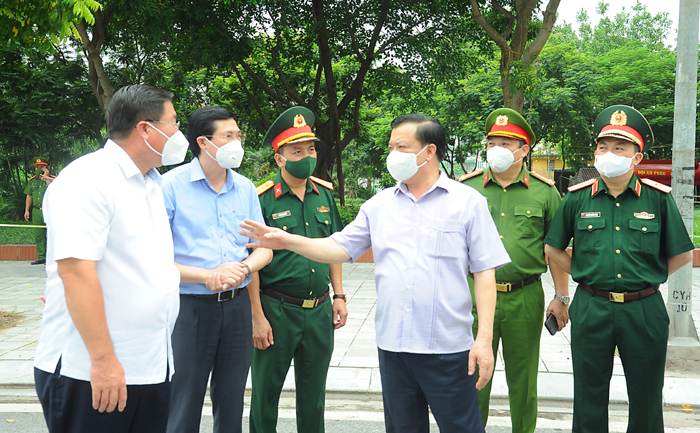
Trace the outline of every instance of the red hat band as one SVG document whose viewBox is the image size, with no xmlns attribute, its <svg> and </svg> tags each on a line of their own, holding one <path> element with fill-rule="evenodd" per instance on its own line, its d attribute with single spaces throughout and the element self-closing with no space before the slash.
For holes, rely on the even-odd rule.
<svg viewBox="0 0 700 433">
<path fill-rule="evenodd" d="M 316 138 L 314 133 L 312 131 L 310 126 L 306 125 L 299 127 L 293 127 L 288 129 L 284 131 L 272 140 L 272 146 L 275 152 L 282 146 L 290 141 L 298 139 L 307 137 L 312 140 Z"/>
<path fill-rule="evenodd" d="M 607 125 L 601 129 L 596 141 L 606 136 L 617 136 L 628 140 L 636 144 L 640 147 L 640 151 L 643 150 L 644 144 L 641 134 L 634 129 L 628 126 L 624 125 L 614 125 L 610 124 L 612 125 Z"/>
<path fill-rule="evenodd" d="M 512 123 L 508 123 L 504 125 L 499 125 L 496 123 L 492 127 L 490 132 L 486 135 L 491 136 L 496 135 L 510 137 L 518 139 L 523 140 L 529 145 L 530 140 L 529 136 L 525 130 Z"/>
<path fill-rule="evenodd" d="M 48 163 L 44 161 L 38 160 L 35 162 L 35 166 L 38 165 L 44 166 L 48 166 Z"/>
</svg>

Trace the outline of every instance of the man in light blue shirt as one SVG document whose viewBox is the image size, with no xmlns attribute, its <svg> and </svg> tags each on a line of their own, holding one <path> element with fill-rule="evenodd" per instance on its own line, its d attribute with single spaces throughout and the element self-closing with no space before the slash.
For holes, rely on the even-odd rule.
<svg viewBox="0 0 700 433">
<path fill-rule="evenodd" d="M 356 219 L 341 232 L 322 239 L 303 238 L 251 221 L 244 222 L 242 234 L 260 241 L 260 246 L 275 249 L 287 249 L 321 262 L 338 263 L 355 260 L 372 246 L 375 262 L 375 276 L 377 288 L 376 330 L 387 432 L 429 433 L 428 405 L 442 432 L 484 432 L 476 393 L 489 381 L 493 372 L 492 329 L 496 297 L 495 270 L 510 262 L 488 210 L 486 200 L 473 189 L 449 179 L 439 168 L 446 146 L 444 130 L 437 120 L 421 115 L 403 115 L 393 121 L 387 163 L 389 171 L 399 182 L 397 186 L 381 192 L 363 205 Z M 474 275 L 476 304 L 480 330 L 475 340 L 472 335 L 472 301 L 467 280 L 468 268 Z M 473 374 L 479 365 L 479 380 Z"/>
<path fill-rule="evenodd" d="M 260 247 L 249 255 L 245 245 L 250 240 L 237 233 L 238 224 L 245 219 L 263 220 L 255 188 L 249 180 L 230 169 L 239 166 L 243 156 L 240 130 L 231 112 L 223 108 L 212 106 L 197 110 L 189 117 L 188 140 L 194 157 L 191 162 L 170 171 L 163 176 L 162 186 L 166 208 L 172 230 L 176 264 L 181 272 L 180 297 L 180 311 L 172 336 L 176 372 L 173 378 L 170 412 L 167 429 L 169 433 L 199 431 L 202 407 L 210 374 L 215 433 L 242 432 L 243 397 L 252 354 L 252 321 L 250 299 L 259 296 L 258 282 L 250 276 L 270 262 L 273 252 Z"/>
</svg>

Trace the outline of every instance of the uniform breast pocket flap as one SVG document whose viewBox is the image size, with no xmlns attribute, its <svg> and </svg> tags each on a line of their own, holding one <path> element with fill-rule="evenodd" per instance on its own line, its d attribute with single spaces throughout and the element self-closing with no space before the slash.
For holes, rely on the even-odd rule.
<svg viewBox="0 0 700 433">
<path fill-rule="evenodd" d="M 601 217 L 599 218 L 585 218 L 577 220 L 577 230 L 588 231 L 590 232 L 595 230 L 605 228 L 605 219 Z"/>
<path fill-rule="evenodd" d="M 316 219 L 321 227 L 323 227 L 322 232 L 323 237 L 329 236 L 330 234 L 331 220 L 330 213 L 316 212 Z"/>
<path fill-rule="evenodd" d="M 295 229 L 297 225 L 297 221 L 294 217 L 291 216 L 287 217 L 275 219 L 270 221 L 271 226 L 273 226 L 289 232 L 291 233 L 295 233 Z"/>
<path fill-rule="evenodd" d="M 516 206 L 514 209 L 515 216 L 524 216 L 528 218 L 537 217 L 541 218 L 543 215 L 543 211 L 541 207 L 525 206 Z"/>
<path fill-rule="evenodd" d="M 629 222 L 630 229 L 644 233 L 657 233 L 659 229 L 658 225 L 658 221 L 654 221 L 639 219 L 631 219 Z"/>
</svg>

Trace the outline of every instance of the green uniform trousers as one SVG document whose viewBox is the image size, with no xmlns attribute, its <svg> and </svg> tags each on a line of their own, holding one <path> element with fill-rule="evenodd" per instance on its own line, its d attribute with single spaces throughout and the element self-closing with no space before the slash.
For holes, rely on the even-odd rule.
<svg viewBox="0 0 700 433">
<path fill-rule="evenodd" d="M 664 432 L 663 419 L 662 394 L 669 327 L 669 319 L 662 295 L 658 293 L 643 299 L 622 303 L 615 303 L 582 290 L 577 290 L 570 309 L 571 329 L 571 343 L 574 378 L 574 401 L 573 432 L 608 433 L 608 411 L 610 380 L 612 375 L 614 353 L 616 345 L 624 368 L 629 402 L 628 433 Z"/>
<path fill-rule="evenodd" d="M 35 241 L 37 248 L 37 253 L 38 259 L 46 259 L 46 252 L 47 232 L 46 228 L 35 228 L 34 231 L 35 237 Z M 32 225 L 45 225 L 43 214 L 42 210 L 32 207 Z"/>
<path fill-rule="evenodd" d="M 540 344 L 544 318 L 544 295 L 541 279 L 522 288 L 509 292 L 498 292 L 494 318 L 493 337 L 493 351 L 496 358 L 500 339 L 502 343 L 511 417 L 512 433 L 531 433 L 535 431 L 538 407 L 537 392 L 537 384 Z M 492 380 L 478 393 L 479 404 L 484 425 L 487 424 Z M 474 306 L 473 313 L 475 318 L 473 329 L 475 337 L 478 331 L 478 317 Z M 473 282 L 469 280 L 473 298 Z"/>
<path fill-rule="evenodd" d="M 334 344 L 334 331 L 332 321 L 332 304 L 330 298 L 325 300 L 322 305 L 312 309 L 306 309 L 260 294 L 261 302 L 264 313 L 272 328 L 274 340 L 274 344 L 265 350 L 254 348 L 251 367 L 252 389 L 250 416 L 250 433 L 276 433 L 279 400 L 283 385 L 292 360 L 294 360 L 296 395 L 296 409 L 297 431 L 301 433 L 321 433 L 325 432 L 324 421 L 325 393 L 326 379 Z"/>
</svg>

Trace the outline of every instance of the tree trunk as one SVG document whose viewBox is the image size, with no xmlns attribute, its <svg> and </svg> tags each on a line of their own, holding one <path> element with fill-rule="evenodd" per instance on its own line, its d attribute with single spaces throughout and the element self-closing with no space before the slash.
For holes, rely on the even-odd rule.
<svg viewBox="0 0 700 433">
<path fill-rule="evenodd" d="M 99 9 L 94 13 L 95 23 L 92 33 L 92 38 L 88 35 L 85 22 L 80 20 L 76 25 L 80 38 L 87 55 L 89 69 L 88 74 L 88 78 L 94 93 L 103 112 L 106 112 L 112 97 L 116 90 L 112 85 L 105 71 L 103 62 L 101 58 L 101 49 L 105 39 L 105 29 L 113 13 L 109 8 L 104 13 Z"/>
</svg>

